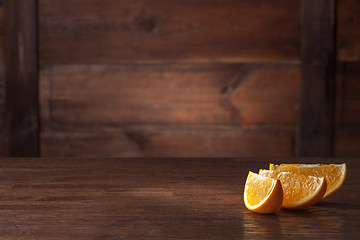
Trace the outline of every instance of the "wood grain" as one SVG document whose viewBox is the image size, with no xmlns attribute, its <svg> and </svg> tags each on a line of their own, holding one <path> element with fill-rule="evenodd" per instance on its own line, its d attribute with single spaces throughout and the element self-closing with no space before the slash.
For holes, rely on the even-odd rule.
<svg viewBox="0 0 360 240">
<path fill-rule="evenodd" d="M 359 80 L 360 76 L 360 62 L 342 62 L 338 63 L 337 72 L 337 98 L 336 111 L 337 111 L 336 118 L 336 129 L 334 153 L 335 157 L 356 157 L 360 156 L 358 144 L 360 140 L 360 96 L 359 98 L 360 84 Z"/>
<path fill-rule="evenodd" d="M 338 60 L 343 61 L 360 61 L 360 32 L 358 31 L 360 23 L 360 2 L 356 0 L 342 0 L 337 2 L 337 23 L 336 27 L 337 33 L 337 40 L 336 38 L 337 46 L 337 56 Z"/>
<path fill-rule="evenodd" d="M 8 151 L 8 142 L 6 134 L 2 131 L 0 133 L 0 157 L 7 157 L 9 156 Z"/>
<path fill-rule="evenodd" d="M 333 142 L 335 102 L 335 84 L 334 77 L 335 55 L 334 1 L 321 0 L 317 1 L 307 0 L 303 0 L 301 13 L 302 19 L 301 48 L 301 80 L 302 84 L 301 91 L 299 127 L 299 156 L 306 157 L 330 157 L 333 153 Z"/>
<path fill-rule="evenodd" d="M 177 65 L 120 65 L 116 66 L 100 65 L 89 65 L 53 66 L 43 67 L 40 76 L 40 103 L 42 107 L 41 118 L 44 129 L 91 129 L 95 127 L 118 127 L 135 124 L 175 124 L 180 126 L 199 125 L 232 125 L 246 128 L 253 125 L 282 125 L 293 126 L 297 120 L 297 110 L 299 94 L 299 65 L 273 64 L 254 65 L 248 64 L 201 64 L 189 65 L 185 64 Z"/>
<path fill-rule="evenodd" d="M 263 1 L 259 2 L 230 0 L 223 1 L 215 0 L 187 0 L 172 2 L 164 0 L 142 0 L 138 1 L 128 0 L 108 0 L 104 1 L 90 0 L 39 0 L 40 54 L 41 64 L 103 63 L 156 62 L 179 61 L 205 62 L 224 61 L 231 62 L 238 61 L 252 62 L 299 61 L 298 47 L 299 43 L 299 15 L 293 13 L 299 10 L 300 1 L 294 1 L 290 2 L 285 0 Z"/>
<path fill-rule="evenodd" d="M 37 58 L 37 39 L 36 0 L 13 0 L 4 2 L 6 27 L 5 48 L 5 84 L 6 97 L 5 101 L 6 107 L 6 132 L 9 143 L 9 156 L 39 156 L 38 146 L 38 91 Z"/>
<path fill-rule="evenodd" d="M 360 140 L 360 128 L 357 126 L 349 125 L 351 126 L 341 126 L 336 129 L 335 139 L 334 156 L 337 157 L 342 157 L 355 158 L 359 156 L 359 144 L 358 144 Z"/>
<path fill-rule="evenodd" d="M 6 239 L 51 240 L 62 239 L 252 239 L 261 237 L 267 239 L 292 238 L 312 239 L 315 235 L 317 239 L 355 239 L 358 235 L 360 211 L 360 184 L 358 176 L 360 167 L 358 159 L 302 159 L 301 162 L 347 163 L 348 169 L 347 179 L 340 191 L 330 198 L 304 211 L 282 211 L 275 215 L 254 214 L 245 208 L 242 195 L 246 176 L 249 170 L 256 171 L 260 168 L 265 168 L 275 159 L 216 159 L 212 158 L 174 159 L 112 159 L 44 158 L 42 159 L 4 159 L 0 160 L 1 193 L 0 206 L 2 213 L 0 219 L 1 238 Z M 282 159 L 281 162 L 300 162 L 292 159 Z"/>
<path fill-rule="evenodd" d="M 3 132 L 4 134 L 5 126 L 5 66 L 1 64 L 0 65 L 0 130 L 1 128 L 0 132 Z"/>
<path fill-rule="evenodd" d="M 238 156 L 245 157 L 294 157 L 294 132 L 290 130 L 268 129 L 257 129 L 244 131 L 237 128 L 204 128 L 200 129 L 192 128 L 185 128 L 164 126 L 160 127 L 148 126 L 139 126 L 126 128 L 119 130 L 90 132 L 43 132 L 41 135 L 41 156 L 57 157 L 96 157 L 100 156 L 105 157 L 234 157 Z"/>
<path fill-rule="evenodd" d="M 4 44 L 3 40 L 4 32 L 4 18 L 3 7 L 1 3 L 0 6 L 0 64 L 1 66 L 4 62 L 3 50 Z"/>
<path fill-rule="evenodd" d="M 337 102 L 336 106 L 337 116 L 337 124 L 341 126 L 355 126 L 355 127 L 360 125 L 360 98 L 359 94 L 360 90 L 360 84 L 359 80 L 360 76 L 360 62 L 344 62 L 338 63 L 337 74 Z"/>
<path fill-rule="evenodd" d="M 4 59 L 3 52 L 4 44 L 3 40 L 4 32 L 4 27 L 3 4 L 1 0 L 0 3 L 0 128 L 3 133 L 4 127 L 4 96 L 4 73 L 5 68 L 4 65 Z M 2 140 L 0 140 L 0 147 L 1 151 L 0 155 L 3 156 L 4 149 L 1 148 L 5 147 L 1 144 Z"/>
</svg>

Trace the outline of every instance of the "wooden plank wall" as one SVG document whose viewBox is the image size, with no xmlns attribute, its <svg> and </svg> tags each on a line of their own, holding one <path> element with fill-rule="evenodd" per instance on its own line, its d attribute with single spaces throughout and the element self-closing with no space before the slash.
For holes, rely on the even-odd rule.
<svg viewBox="0 0 360 240">
<path fill-rule="evenodd" d="M 141 1 L 125 0 L 88 1 L 74 0 L 51 1 L 39 0 L 40 56 L 40 87 L 42 156 L 60 155 L 71 156 L 178 156 L 182 157 L 197 156 L 289 157 L 294 155 L 295 125 L 297 121 L 299 90 L 298 42 L 299 36 L 299 16 L 289 13 L 288 8 L 299 8 L 299 1 L 291 2 L 283 0 L 254 2 L 250 1 L 188 0 L 173 2 L 162 0 Z"/>
<path fill-rule="evenodd" d="M 212 157 L 295 157 L 298 146 L 296 139 L 299 114 L 300 80 L 300 1 L 274 0 L 270 1 L 204 0 L 185 0 L 176 2 L 163 0 L 51 0 L 39 0 L 39 52 L 40 56 L 39 91 L 41 133 L 41 156 L 105 156 L 161 157 L 174 156 L 189 157 L 193 156 Z M 355 0 L 337 1 L 336 36 L 337 63 L 336 82 L 336 127 L 334 156 L 339 157 L 359 157 L 360 123 L 360 98 L 357 91 L 360 87 L 360 32 L 358 28 L 360 21 L 360 3 Z"/>
<path fill-rule="evenodd" d="M 343 0 L 337 2 L 337 23 L 336 27 L 337 31 L 337 68 L 336 81 L 337 79 L 336 95 L 337 99 L 336 104 L 336 122 L 335 157 L 360 157 L 360 149 L 359 145 L 360 139 L 360 68 L 360 33 L 359 29 L 360 23 L 360 2 L 355 0 Z"/>
</svg>

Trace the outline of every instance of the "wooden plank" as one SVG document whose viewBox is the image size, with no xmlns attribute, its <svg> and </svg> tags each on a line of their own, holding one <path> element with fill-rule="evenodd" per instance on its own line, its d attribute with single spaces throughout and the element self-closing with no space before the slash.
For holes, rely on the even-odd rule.
<svg viewBox="0 0 360 240">
<path fill-rule="evenodd" d="M 302 83 L 299 126 L 299 148 L 298 152 L 301 157 L 327 157 L 332 156 L 333 150 L 333 138 L 334 106 L 334 54 L 335 50 L 334 43 L 334 1 L 321 0 L 317 1 L 307 0 L 302 0 L 302 21 L 301 46 L 301 75 Z"/>
<path fill-rule="evenodd" d="M 8 148 L 7 137 L 3 132 L 0 132 L 0 157 L 7 157 L 9 156 L 8 152 Z"/>
<path fill-rule="evenodd" d="M 242 126 L 255 125 L 270 125 L 293 126 L 297 124 L 300 89 L 300 76 L 299 65 L 266 64 L 264 65 L 257 65 L 245 76 L 242 84 L 232 91 L 230 98 L 231 100 L 227 105 L 223 103 L 224 107 L 227 107 L 229 111 L 234 110 L 233 117 L 239 116 Z M 247 67 L 251 69 L 252 66 Z"/>
<path fill-rule="evenodd" d="M 53 66 L 43 67 L 40 76 L 40 90 L 41 116 L 43 127 L 57 130 L 102 127 L 109 127 L 136 124 L 150 124 L 205 125 L 234 125 L 246 128 L 253 125 L 293 125 L 297 122 L 299 78 L 298 65 L 269 64 L 259 65 L 224 64 L 172 65 L 121 65 L 117 66 L 101 65 L 91 65 Z"/>
<path fill-rule="evenodd" d="M 336 28 L 337 34 L 337 41 L 336 39 L 337 47 L 337 54 L 338 60 L 343 61 L 360 61 L 360 31 L 358 30 L 360 25 L 360 2 L 357 0 L 342 0 L 340 1 L 336 1 L 337 5 L 337 24 Z"/>
<path fill-rule="evenodd" d="M 82 132 L 43 132 L 41 135 L 42 142 L 41 149 L 41 155 L 47 157 L 139 157 L 244 157 L 294 157 L 294 136 L 293 131 L 282 131 L 278 129 L 257 129 L 244 131 L 238 128 L 232 128 L 224 129 L 218 128 L 196 129 L 182 128 L 176 127 L 170 128 L 165 126 L 161 127 L 140 126 L 136 128 L 128 128 L 116 131 Z"/>
<path fill-rule="evenodd" d="M 4 133 L 5 131 L 5 80 L 5 66 L 0 64 L 0 132 Z"/>
<path fill-rule="evenodd" d="M 360 126 L 360 98 L 359 94 L 360 90 L 360 80 L 359 82 L 360 74 L 360 62 L 343 62 L 338 64 L 337 73 L 337 102 L 336 106 L 337 116 L 337 125 L 344 126 L 353 125 L 351 126 Z"/>
<path fill-rule="evenodd" d="M 201 61 L 212 62 L 216 61 L 239 62 L 298 61 L 299 31 L 299 18 L 297 12 L 301 1 L 276 0 L 256 2 L 248 0 L 244 1 L 232 0 L 185 0 L 179 1 L 155 0 L 108 0 L 99 2 L 98 0 L 39 0 L 40 28 L 40 60 L 42 64 L 68 64 L 148 62 L 185 61 Z"/>
<path fill-rule="evenodd" d="M 10 156 L 38 156 L 38 89 L 37 66 L 37 23 L 36 18 L 37 6 L 35 0 L 13 0 L 4 2 L 5 16 L 5 56 L 6 108 L 6 128 L 9 144 L 9 152 Z"/>
<path fill-rule="evenodd" d="M 349 126 L 344 126 L 342 127 L 338 127 L 336 131 L 335 139 L 334 156 L 338 158 L 343 157 L 355 158 L 359 158 L 360 156 L 359 141 L 360 143 L 360 129 L 359 127 Z"/>
<path fill-rule="evenodd" d="M 4 8 L 2 4 L 0 2 L 0 35 L 2 35 L 4 30 Z"/>
<path fill-rule="evenodd" d="M 3 53 L 4 49 L 3 34 L 4 36 L 4 17 L 3 6 L 3 2 L 0 0 L 0 128 L 3 133 L 4 129 L 4 117 L 5 119 L 4 113 L 5 109 L 4 108 L 4 96 L 5 98 L 4 91 L 4 73 L 5 75 L 4 59 Z M 1 146 L 0 146 L 1 149 L 3 147 Z M 0 143 L 2 142 L 0 139 Z M 1 152 L 0 155 L 2 155 Z"/>
<path fill-rule="evenodd" d="M 0 1 L 0 65 L 4 63 L 3 49 L 4 45 L 3 41 L 4 29 L 4 15 L 2 3 Z"/>
<path fill-rule="evenodd" d="M 128 139 L 124 133 L 120 132 L 118 134 L 106 132 L 92 132 L 88 133 L 80 132 L 45 132 L 41 134 L 41 156 L 54 157 L 56 156 L 61 157 L 141 157 L 142 155 L 135 143 Z"/>
</svg>

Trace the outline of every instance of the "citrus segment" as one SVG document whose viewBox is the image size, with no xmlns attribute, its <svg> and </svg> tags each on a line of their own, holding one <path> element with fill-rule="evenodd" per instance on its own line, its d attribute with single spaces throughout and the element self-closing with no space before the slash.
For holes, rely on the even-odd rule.
<svg viewBox="0 0 360 240">
<path fill-rule="evenodd" d="M 259 175 L 269 177 L 280 180 L 283 190 L 283 200 L 282 207 L 290 209 L 300 209 L 307 208 L 311 206 L 317 202 L 321 200 L 326 191 L 327 186 L 326 181 L 322 176 L 322 178 L 287 172 L 283 172 L 270 170 L 260 170 Z"/>
<path fill-rule="evenodd" d="M 244 192 L 244 201 L 245 205 L 249 210 L 260 213 L 274 213 L 279 211 L 282 205 L 283 199 L 283 192 L 280 181 L 270 178 L 261 176 L 253 172 L 249 172 L 246 180 Z"/>
<path fill-rule="evenodd" d="M 328 197 L 335 193 L 342 185 L 344 183 L 346 175 L 346 163 L 342 164 L 286 164 L 279 164 L 281 165 L 270 164 L 270 170 L 273 170 L 285 172 L 290 172 L 300 174 L 308 175 L 318 177 L 324 177 L 327 183 L 327 189 L 323 199 Z"/>
</svg>

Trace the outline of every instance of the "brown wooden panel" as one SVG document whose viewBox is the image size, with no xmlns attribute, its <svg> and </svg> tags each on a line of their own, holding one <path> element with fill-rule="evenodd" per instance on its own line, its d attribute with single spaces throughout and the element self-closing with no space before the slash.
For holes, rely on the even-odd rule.
<svg viewBox="0 0 360 240">
<path fill-rule="evenodd" d="M 4 104 L 5 96 L 5 83 L 4 79 L 5 73 L 5 67 L 4 65 L 0 63 L 0 132 L 4 132 L 5 128 L 5 102 Z"/>
<path fill-rule="evenodd" d="M 346 61 L 360 61 L 360 33 L 359 29 L 360 23 L 360 1 L 356 0 L 342 0 L 337 2 L 337 56 L 339 60 Z"/>
<path fill-rule="evenodd" d="M 41 134 L 42 145 L 41 146 L 41 155 L 50 157 L 100 157 L 168 157 L 277 157 L 293 157 L 294 151 L 293 131 L 280 131 L 276 129 L 271 130 L 261 129 L 244 131 L 238 128 L 220 129 L 204 129 L 170 128 L 139 127 L 137 128 L 130 128 L 119 131 L 89 133 L 59 132 L 45 132 Z"/>
<path fill-rule="evenodd" d="M 300 102 L 299 135 L 298 148 L 299 156 L 304 157 L 331 157 L 333 152 L 333 141 L 335 102 L 335 87 L 334 76 L 335 54 L 335 39 L 334 18 L 335 12 L 334 7 L 335 1 L 321 0 L 316 1 L 310 0 L 303 0 L 301 10 L 301 20 L 302 24 L 301 41 L 301 80 L 302 84 Z"/>
<path fill-rule="evenodd" d="M 356 62 L 344 62 L 338 63 L 337 72 L 337 102 L 336 106 L 337 116 L 337 128 L 335 142 L 335 157 L 360 157 L 360 150 L 359 146 L 360 138 L 360 94 L 360 61 Z"/>
<path fill-rule="evenodd" d="M 4 17 L 3 13 L 4 15 L 3 9 L 4 9 L 2 4 L 0 2 L 0 34 L 3 34 L 4 28 Z"/>
<path fill-rule="evenodd" d="M 126 135 L 122 132 L 118 133 L 101 132 L 89 133 L 75 132 L 77 133 L 69 132 L 46 132 L 41 134 L 41 156 L 53 157 L 57 156 L 58 157 L 140 157 L 141 153 L 135 143 L 128 139 Z"/>
<path fill-rule="evenodd" d="M 38 146 L 38 116 L 39 118 L 38 88 L 37 35 L 37 0 L 12 0 L 4 2 L 5 24 L 5 42 L 4 46 L 5 64 L 5 88 L 6 94 L 5 98 L 6 110 L 6 132 L 9 142 L 9 153 L 11 157 L 20 156 L 35 157 L 39 155 Z"/>
<path fill-rule="evenodd" d="M 3 47 L 4 47 L 3 43 L 4 27 L 3 11 L 3 7 L 1 3 L 0 6 L 0 65 L 4 63 L 3 54 Z M 2 78 L 0 75 L 0 79 Z"/>
<path fill-rule="evenodd" d="M 206 0 L 185 0 L 179 1 L 157 0 L 106 0 L 102 1 L 94 0 L 39 0 L 40 30 L 40 55 L 41 63 L 117 63 L 147 61 L 242 61 L 298 61 L 299 27 L 299 1 L 275 0 L 270 1 Z"/>
<path fill-rule="evenodd" d="M 4 26 L 4 22 L 3 7 L 1 3 L 0 6 L 0 34 L 3 34 Z"/>
<path fill-rule="evenodd" d="M 350 62 L 346 63 L 338 63 L 337 74 L 337 125 L 360 125 L 360 66 L 360 62 Z"/>
<path fill-rule="evenodd" d="M 241 85 L 234 89 L 231 95 L 232 105 L 228 105 L 229 111 L 233 106 L 233 116 L 239 116 L 239 120 L 244 126 L 248 125 L 257 124 L 266 125 L 266 124 L 289 125 L 293 125 L 297 124 L 300 89 L 300 80 L 299 65 L 262 65 L 254 68 L 250 71 Z"/>
<path fill-rule="evenodd" d="M 6 135 L 5 135 L 2 130 L 0 133 L 0 157 L 6 157 L 10 156 L 8 154 L 8 143 Z"/>
<path fill-rule="evenodd" d="M 118 66 L 96 65 L 50 66 L 42 69 L 40 76 L 40 93 L 42 127 L 54 129 L 106 127 L 141 124 L 214 125 L 233 125 L 245 127 L 258 124 L 273 125 L 292 125 L 296 123 L 297 114 L 299 79 L 298 66 L 276 64 L 254 65 L 203 64 L 199 65 L 128 65 Z"/>
<path fill-rule="evenodd" d="M 334 155 L 336 157 L 354 157 L 359 158 L 360 156 L 360 149 L 359 145 L 360 139 L 360 131 L 359 127 L 345 126 L 346 127 L 341 127 L 337 129 L 336 133 Z"/>
</svg>

